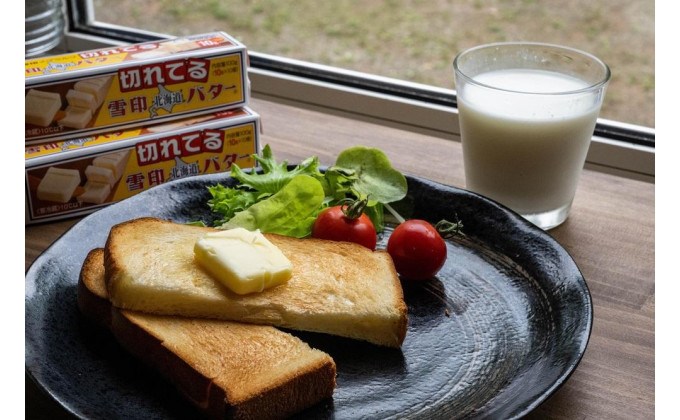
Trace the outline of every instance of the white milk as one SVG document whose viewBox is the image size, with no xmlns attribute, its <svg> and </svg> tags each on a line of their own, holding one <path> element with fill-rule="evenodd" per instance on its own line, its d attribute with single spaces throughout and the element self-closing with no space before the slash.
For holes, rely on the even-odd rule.
<svg viewBox="0 0 680 420">
<path fill-rule="evenodd" d="M 592 93 L 550 95 L 546 93 L 573 91 L 589 87 L 584 81 L 548 71 L 519 69 L 486 72 L 474 77 L 475 81 L 489 86 L 530 93 L 520 93 L 486 88 L 470 83 L 465 84 L 458 96 L 467 188 L 500 202 L 523 215 L 542 213 L 570 206 L 584 162 L 599 111 L 597 96 Z"/>
</svg>

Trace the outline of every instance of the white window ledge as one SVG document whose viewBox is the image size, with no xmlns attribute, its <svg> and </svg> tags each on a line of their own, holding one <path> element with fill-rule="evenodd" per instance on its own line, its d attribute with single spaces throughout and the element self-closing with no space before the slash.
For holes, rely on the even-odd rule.
<svg viewBox="0 0 680 420">
<path fill-rule="evenodd" d="M 455 141 L 460 141 L 457 109 L 452 106 L 445 106 L 341 85 L 257 68 L 249 68 L 249 74 L 253 97 L 256 97 L 372 122 L 431 135 Z M 655 179 L 655 148 L 596 136 L 592 140 L 586 163 L 586 168 L 653 183 Z M 92 49 L 123 44 L 106 38 L 70 33 L 65 40 L 65 49 L 73 51 Z M 351 71 L 340 70 L 345 74 L 376 81 L 383 81 L 451 95 L 456 91 L 409 83 Z M 654 135 L 654 129 L 602 119 L 597 122 L 642 133 Z M 339 70 L 325 66 L 277 57 L 275 59 L 311 68 Z M 252 56 L 273 57 L 251 51 Z"/>
</svg>

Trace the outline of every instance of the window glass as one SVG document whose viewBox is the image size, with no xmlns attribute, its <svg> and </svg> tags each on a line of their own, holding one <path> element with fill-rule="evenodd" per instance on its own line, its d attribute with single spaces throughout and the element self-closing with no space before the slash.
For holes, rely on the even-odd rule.
<svg viewBox="0 0 680 420">
<path fill-rule="evenodd" d="M 565 45 L 592 53 L 607 63 L 613 72 L 600 117 L 654 128 L 655 64 L 654 2 L 643 0 L 542 0 L 341 0 L 329 1 L 307 0 L 164 0 L 92 0 L 95 20 L 172 35 L 183 35 L 222 30 L 242 41 L 250 50 L 451 89 L 455 89 L 453 78 L 452 61 L 457 52 L 478 44 L 505 41 L 538 41 Z"/>
</svg>

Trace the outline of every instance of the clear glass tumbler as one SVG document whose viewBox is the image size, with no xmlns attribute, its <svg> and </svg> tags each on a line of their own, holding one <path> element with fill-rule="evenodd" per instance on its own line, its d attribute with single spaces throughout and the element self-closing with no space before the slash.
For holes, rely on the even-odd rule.
<svg viewBox="0 0 680 420">
<path fill-rule="evenodd" d="M 607 65 L 593 55 L 570 48 L 550 44 L 517 42 L 489 44 L 475 47 L 458 54 L 453 63 L 455 78 L 465 170 L 466 188 L 506 205 L 542 229 L 550 229 L 562 223 L 568 216 L 610 76 L 610 71 Z"/>
<path fill-rule="evenodd" d="M 62 0 L 26 0 L 25 5 L 25 57 L 33 57 L 47 52 L 55 47 L 61 42 L 64 33 L 65 19 Z"/>
</svg>

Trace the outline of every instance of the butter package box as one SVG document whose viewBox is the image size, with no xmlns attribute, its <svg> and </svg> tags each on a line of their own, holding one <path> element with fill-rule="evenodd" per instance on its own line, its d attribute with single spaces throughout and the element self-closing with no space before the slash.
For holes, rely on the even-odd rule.
<svg viewBox="0 0 680 420">
<path fill-rule="evenodd" d="M 260 116 L 248 107 L 244 107 L 175 121 L 76 139 L 27 146 L 25 150 L 26 206 L 26 224 L 60 219 L 86 214 L 158 185 L 178 179 L 197 175 L 229 171 L 234 163 L 243 168 L 253 168 L 256 163 L 252 156 L 259 152 Z"/>
<path fill-rule="evenodd" d="M 245 46 L 225 33 L 217 32 L 167 40 L 25 60 L 25 140 L 27 144 L 84 136 L 150 123 L 156 123 L 226 109 L 247 106 L 250 94 L 247 73 L 247 52 Z"/>
</svg>

